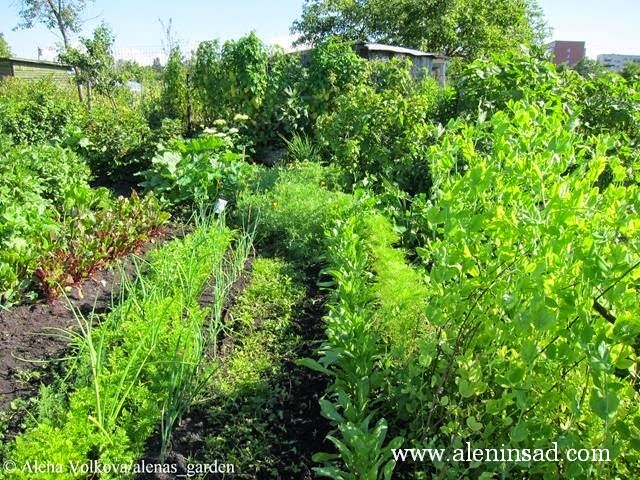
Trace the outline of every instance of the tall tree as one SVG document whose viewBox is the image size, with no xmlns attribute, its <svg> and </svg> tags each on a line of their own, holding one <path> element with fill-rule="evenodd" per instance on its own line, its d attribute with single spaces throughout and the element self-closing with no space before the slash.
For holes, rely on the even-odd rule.
<svg viewBox="0 0 640 480">
<path fill-rule="evenodd" d="M 73 66 L 76 71 L 76 81 L 87 87 L 87 102 L 89 110 L 91 110 L 91 99 L 93 89 L 109 98 L 114 105 L 114 91 L 119 81 L 115 66 L 112 50 L 115 38 L 111 30 L 107 24 L 103 23 L 94 30 L 93 38 L 84 38 L 80 39 L 83 49 L 77 49 L 71 46 L 61 56 L 61 60 Z"/>
<path fill-rule="evenodd" d="M 29 29 L 38 23 L 42 24 L 48 29 L 60 33 L 65 50 L 70 47 L 70 34 L 79 32 L 81 25 L 81 14 L 87 4 L 87 0 L 22 0 L 20 3 L 20 10 L 19 15 L 22 21 L 16 28 L 21 29 Z"/>
<path fill-rule="evenodd" d="M 0 58 L 3 57 L 10 57 L 12 54 L 10 47 L 8 43 L 5 39 L 2 33 L 0 33 Z"/>
<path fill-rule="evenodd" d="M 19 15 L 22 20 L 16 29 L 28 29 L 33 28 L 35 24 L 41 24 L 51 31 L 56 31 L 60 34 L 65 52 L 71 47 L 70 40 L 71 33 L 78 33 L 82 25 L 81 14 L 89 0 L 21 0 L 19 4 L 20 8 Z M 78 95 L 81 102 L 83 101 L 83 96 L 80 84 L 78 82 Z M 78 75 L 77 69 L 75 74 Z"/>
<path fill-rule="evenodd" d="M 542 42 L 547 33 L 541 10 L 536 0 L 305 0 L 301 18 L 292 25 L 291 32 L 301 34 L 298 44 L 305 43 L 315 44 L 331 36 L 336 36 L 355 41 L 377 41 L 437 52 L 450 56 L 471 59 L 487 55 L 492 52 L 515 48 L 522 44 L 536 44 Z"/>
</svg>

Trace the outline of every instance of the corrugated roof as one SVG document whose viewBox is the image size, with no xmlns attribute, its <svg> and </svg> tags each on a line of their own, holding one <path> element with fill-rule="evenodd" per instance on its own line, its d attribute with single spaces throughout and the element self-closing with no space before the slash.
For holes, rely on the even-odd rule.
<svg viewBox="0 0 640 480">
<path fill-rule="evenodd" d="M 361 44 L 369 50 L 372 51 L 384 51 L 397 53 L 414 56 L 418 56 L 441 57 L 438 55 L 433 53 L 425 52 L 418 50 L 395 46 L 376 43 L 370 43 L 366 42 Z"/>
<path fill-rule="evenodd" d="M 1 60 L 7 60 L 15 62 L 27 63 L 34 64 L 52 66 L 63 68 L 71 69 L 72 67 L 70 65 L 64 64 L 57 62 L 48 61 L 44 60 L 31 59 L 16 57 L 4 57 L 0 59 Z"/>
</svg>

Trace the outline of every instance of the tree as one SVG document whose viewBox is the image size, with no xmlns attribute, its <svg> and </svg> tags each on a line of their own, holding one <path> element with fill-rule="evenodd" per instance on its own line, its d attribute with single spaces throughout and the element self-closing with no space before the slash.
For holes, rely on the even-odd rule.
<svg viewBox="0 0 640 480">
<path fill-rule="evenodd" d="M 12 54 L 10 47 L 8 43 L 5 39 L 2 33 L 0 33 L 0 58 L 3 57 L 10 57 Z"/>
<path fill-rule="evenodd" d="M 170 53 L 163 74 L 163 92 L 161 101 L 165 115 L 170 118 L 179 119 L 183 122 L 183 126 L 188 130 L 190 128 L 188 88 L 188 71 L 182 54 L 179 47 L 175 47 Z"/>
<path fill-rule="evenodd" d="M 292 25 L 291 32 L 301 34 L 297 44 L 309 43 L 314 45 L 332 36 L 338 36 L 350 41 L 377 41 L 441 53 L 449 56 L 470 59 L 486 56 L 493 52 L 517 49 L 521 44 L 541 44 L 547 33 L 541 10 L 536 0 L 305 0 L 301 18 Z"/>
<path fill-rule="evenodd" d="M 21 0 L 19 16 L 23 21 L 15 28 L 20 29 L 28 29 L 33 28 L 35 24 L 39 23 L 43 25 L 51 31 L 58 31 L 61 35 L 64 51 L 66 51 L 71 47 L 70 42 L 70 33 L 76 33 L 80 30 L 82 22 L 80 16 L 87 3 L 87 0 Z M 81 102 L 83 102 L 83 93 L 80 85 L 78 82 L 78 95 Z"/>
<path fill-rule="evenodd" d="M 52 31 L 58 31 L 61 36 L 65 51 L 70 47 L 70 33 L 76 33 L 80 30 L 82 22 L 80 16 L 87 3 L 87 0 L 22 0 L 20 3 L 20 10 L 19 15 L 22 21 L 16 28 L 21 29 L 29 29 L 38 23 L 42 24 L 48 29 Z"/>
<path fill-rule="evenodd" d="M 634 62 L 627 62 L 623 67 L 621 74 L 626 80 L 632 83 L 635 82 L 640 82 L 640 63 Z"/>
<path fill-rule="evenodd" d="M 107 24 L 103 23 L 94 30 L 93 38 L 82 38 L 80 41 L 83 47 L 82 51 L 71 46 L 61 56 L 61 60 L 75 67 L 77 83 L 87 85 L 87 99 L 89 111 L 91 109 L 91 101 L 93 89 L 109 98 L 114 104 L 114 91 L 119 82 L 115 68 L 115 64 L 112 52 L 113 43 L 115 39 L 111 30 Z"/>
</svg>

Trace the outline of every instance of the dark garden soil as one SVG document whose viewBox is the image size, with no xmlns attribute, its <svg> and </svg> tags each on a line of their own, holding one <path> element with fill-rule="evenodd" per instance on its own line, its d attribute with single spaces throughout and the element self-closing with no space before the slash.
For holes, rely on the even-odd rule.
<svg viewBox="0 0 640 480">
<path fill-rule="evenodd" d="M 41 384 L 47 384 L 61 368 L 61 358 L 69 353 L 70 347 L 62 331 L 76 328 L 74 309 L 85 315 L 107 313 L 118 299 L 124 273 L 132 278 L 136 270 L 132 255 L 121 259 L 110 267 L 96 273 L 73 286 L 66 293 L 67 298 L 61 297 L 50 302 L 39 300 L 31 304 L 25 304 L 6 310 L 0 310 L 0 411 L 8 422 L 8 430 L 5 435 L 12 436 L 19 427 L 19 423 L 26 412 L 23 408 L 11 409 L 12 403 L 17 399 L 27 399 L 36 395 Z M 157 237 L 147 242 L 136 254 L 141 255 L 174 237 L 183 234 L 171 226 L 162 230 Z"/>
<path fill-rule="evenodd" d="M 278 438 L 276 442 L 258 447 L 269 451 L 270 460 L 277 459 L 269 467 L 255 473 L 235 464 L 236 474 L 227 475 L 212 473 L 197 477 L 207 479 L 235 478 L 255 479 L 312 480 L 312 454 L 332 448 L 325 443 L 329 425 L 320 413 L 319 401 L 326 390 L 328 381 L 323 375 L 298 365 L 292 360 L 287 360 L 281 374 L 267 380 L 275 393 L 284 389 L 288 392 L 284 401 L 278 405 L 265 405 L 272 412 L 263 412 L 272 419 L 258 427 L 269 429 L 270 433 L 261 432 L 263 438 Z M 186 477 L 188 465 L 205 464 L 211 465 L 211 451 L 207 444 L 207 439 L 219 435 L 226 419 L 212 416 L 206 404 L 194 406 L 175 427 L 172 433 L 170 452 L 163 466 L 173 469 L 171 474 L 159 473 L 139 475 L 137 479 L 154 480 L 167 480 Z M 303 303 L 297 306 L 292 328 L 302 340 L 289 357 L 293 359 L 315 357 L 318 346 L 324 335 L 322 319 L 325 314 L 325 295 L 314 285 L 310 285 Z M 151 438 L 147 445 L 147 451 L 142 461 L 148 465 L 160 465 L 159 455 L 161 440 L 159 434 Z M 245 273 L 232 289 L 232 299 L 237 298 L 248 283 L 249 276 L 246 268 Z M 234 338 L 224 338 L 218 356 L 232 355 Z M 222 414 L 229 420 L 242 412 L 244 408 L 238 404 L 238 410 L 231 409 Z M 217 462 L 224 463 L 225 452 L 212 452 L 218 455 Z M 251 404 L 254 399 L 246 398 L 239 401 Z M 229 309 L 233 304 L 232 300 L 225 308 Z M 282 416 L 276 416 L 276 412 L 282 412 Z M 253 259 L 249 259 L 249 269 Z M 247 392 L 247 397 L 251 397 L 251 392 Z M 242 449 L 246 445 L 237 445 Z"/>
</svg>

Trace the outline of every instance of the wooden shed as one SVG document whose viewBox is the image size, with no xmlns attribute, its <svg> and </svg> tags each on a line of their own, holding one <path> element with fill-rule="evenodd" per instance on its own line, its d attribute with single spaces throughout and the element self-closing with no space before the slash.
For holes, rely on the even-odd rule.
<svg viewBox="0 0 640 480">
<path fill-rule="evenodd" d="M 446 82 L 446 57 L 432 53 L 401 47 L 376 43 L 362 42 L 354 45 L 354 49 L 358 55 L 368 60 L 388 61 L 394 58 L 407 59 L 411 60 L 412 64 L 412 76 L 417 79 L 427 75 L 431 76 L 438 81 L 440 85 L 444 86 Z"/>
<path fill-rule="evenodd" d="M 70 80 L 73 71 L 71 66 L 55 62 L 47 61 L 11 57 L 7 58 L 0 58 L 0 79 L 7 77 L 11 77 L 35 80 L 45 77 L 50 77 L 61 82 Z"/>
<path fill-rule="evenodd" d="M 371 61 L 388 61 L 394 58 L 405 59 L 411 60 L 412 64 L 411 73 L 414 79 L 419 79 L 427 75 L 431 76 L 442 86 L 446 85 L 447 65 L 447 57 L 440 55 L 407 48 L 376 43 L 362 42 L 351 44 L 355 52 L 361 57 Z M 309 66 L 312 49 L 306 49 L 292 52 L 291 53 L 300 56 L 301 61 L 304 66 Z"/>
</svg>

